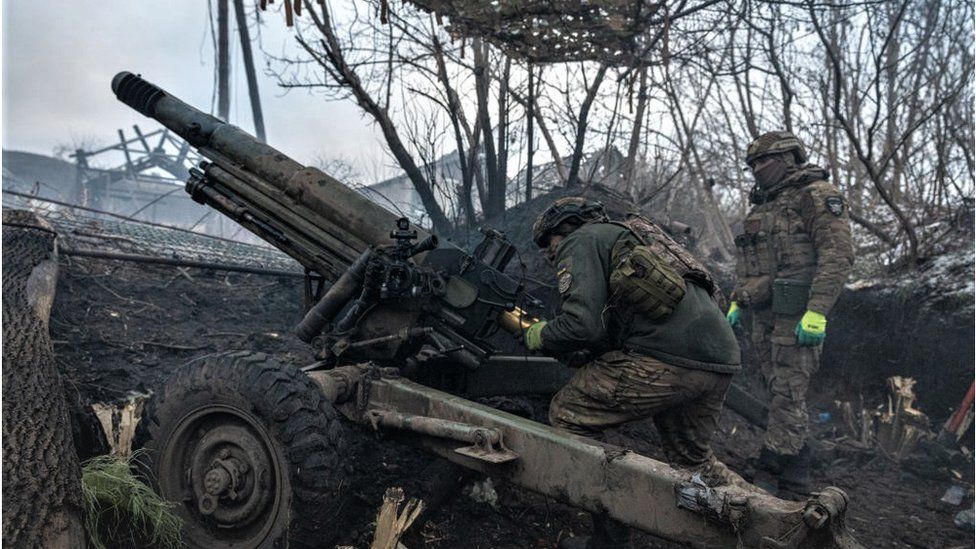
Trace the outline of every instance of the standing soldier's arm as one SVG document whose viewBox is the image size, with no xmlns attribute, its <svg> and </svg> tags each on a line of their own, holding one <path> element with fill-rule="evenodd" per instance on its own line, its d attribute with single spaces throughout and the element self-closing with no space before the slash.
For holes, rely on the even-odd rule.
<svg viewBox="0 0 976 549">
<path fill-rule="evenodd" d="M 542 327 L 540 332 L 542 349 L 551 352 L 562 353 L 587 349 L 603 341 L 608 336 L 602 317 L 607 304 L 608 268 L 609 259 L 605 245 L 601 245 L 597 236 L 588 231 L 578 230 L 567 237 L 560 245 L 557 252 L 557 273 L 558 287 L 562 300 L 559 313 Z"/>
<path fill-rule="evenodd" d="M 853 249 L 851 231 L 846 202 L 837 188 L 824 180 L 810 185 L 801 202 L 800 211 L 806 229 L 812 240 L 816 254 L 816 271 L 812 281 L 807 309 L 826 316 L 835 303 L 844 286 L 853 262 Z"/>
</svg>

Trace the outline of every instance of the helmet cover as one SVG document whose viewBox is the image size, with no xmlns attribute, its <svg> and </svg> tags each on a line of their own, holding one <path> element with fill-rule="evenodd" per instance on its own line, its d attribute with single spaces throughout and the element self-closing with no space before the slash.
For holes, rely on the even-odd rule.
<svg viewBox="0 0 976 549">
<path fill-rule="evenodd" d="M 755 161 L 764 156 L 784 153 L 792 151 L 800 164 L 808 162 L 808 156 L 805 148 L 803 144 L 793 133 L 786 131 L 773 131 L 762 134 L 748 146 L 745 160 L 747 164 L 752 165 Z"/>
<path fill-rule="evenodd" d="M 533 240 L 538 247 L 542 248 L 547 246 L 552 231 L 565 221 L 576 219 L 582 224 L 593 222 L 608 221 L 604 206 L 600 202 L 588 200 L 578 196 L 576 197 L 565 197 L 557 200 L 538 216 L 532 227 Z"/>
</svg>

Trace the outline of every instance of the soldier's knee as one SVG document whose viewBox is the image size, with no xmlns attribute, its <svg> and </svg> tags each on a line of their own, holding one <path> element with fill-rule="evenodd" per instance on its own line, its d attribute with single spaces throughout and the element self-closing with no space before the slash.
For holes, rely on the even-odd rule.
<svg viewBox="0 0 976 549">
<path fill-rule="evenodd" d="M 573 414 L 565 409 L 561 409 L 553 410 L 550 406 L 549 417 L 549 422 L 551 426 L 571 433 L 576 435 L 583 436 L 593 437 L 599 434 L 599 431 L 591 429 L 578 422 L 574 421 L 575 418 Z"/>
<path fill-rule="evenodd" d="M 550 425 L 577 434 L 583 435 L 587 434 L 587 430 L 582 426 L 578 420 L 578 415 L 572 411 L 570 404 L 570 400 L 567 396 L 569 387 L 565 387 L 555 395 L 550 403 L 548 414 L 548 418 Z"/>
</svg>

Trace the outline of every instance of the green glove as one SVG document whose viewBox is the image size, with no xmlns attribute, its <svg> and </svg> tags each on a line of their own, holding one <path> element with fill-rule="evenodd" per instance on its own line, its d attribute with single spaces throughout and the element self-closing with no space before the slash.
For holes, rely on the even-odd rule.
<svg viewBox="0 0 976 549">
<path fill-rule="evenodd" d="M 741 326 L 741 319 L 742 311 L 737 302 L 733 300 L 730 304 L 726 317 L 728 322 L 733 328 Z"/>
<path fill-rule="evenodd" d="M 542 350 L 542 330 L 546 324 L 546 321 L 541 321 L 533 324 L 526 330 L 524 339 L 526 347 L 531 351 Z"/>
<path fill-rule="evenodd" d="M 799 344 L 803 346 L 812 346 L 821 344 L 825 338 L 825 331 L 827 322 L 824 315 L 815 311 L 807 310 L 795 328 L 795 333 Z"/>
</svg>

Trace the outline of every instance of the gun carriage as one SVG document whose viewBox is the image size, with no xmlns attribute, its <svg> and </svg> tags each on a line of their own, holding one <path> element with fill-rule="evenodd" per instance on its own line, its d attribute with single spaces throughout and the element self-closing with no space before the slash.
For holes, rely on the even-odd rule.
<svg viewBox="0 0 976 549">
<path fill-rule="evenodd" d="M 244 351 L 193 361 L 154 397 L 140 431 L 148 469 L 162 495 L 176 502 L 186 522 L 187 542 L 198 547 L 270 546 L 286 542 L 302 546 L 324 546 L 341 527 L 344 428 L 337 416 L 378 429 L 396 430 L 433 452 L 460 465 L 616 519 L 660 537 L 696 547 L 859 547 L 843 527 L 847 496 L 839 489 L 828 487 L 805 502 L 789 502 L 727 486 L 708 486 L 702 479 L 646 457 L 560 431 L 468 400 L 476 396 L 553 392 L 564 384 L 571 370 L 554 359 L 528 355 L 517 339 L 541 305 L 506 268 L 518 251 L 498 231 L 484 230 L 484 241 L 470 254 L 410 224 L 319 170 L 303 166 L 240 129 L 196 109 L 136 75 L 122 71 L 111 84 L 119 100 L 182 136 L 207 160 L 191 172 L 185 188 L 195 200 L 220 211 L 297 260 L 306 270 L 306 315 L 294 330 L 298 338 L 314 347 L 318 361 L 299 370 L 260 353 Z"/>
</svg>

